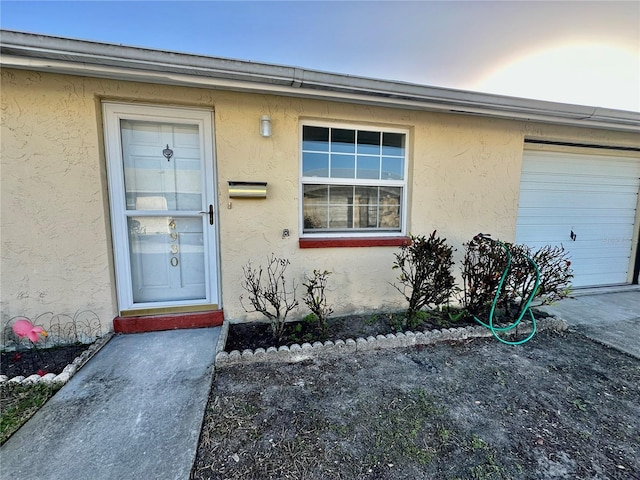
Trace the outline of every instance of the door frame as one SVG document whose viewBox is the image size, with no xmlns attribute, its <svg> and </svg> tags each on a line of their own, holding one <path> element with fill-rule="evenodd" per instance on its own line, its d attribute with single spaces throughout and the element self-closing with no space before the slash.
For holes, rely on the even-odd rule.
<svg viewBox="0 0 640 480">
<path fill-rule="evenodd" d="M 214 135 L 214 122 L 212 109 L 126 103 L 103 101 L 102 106 L 111 227 L 118 309 L 121 316 L 140 314 L 189 312 L 219 309 L 221 300 L 219 241 L 217 201 L 217 186 Z M 127 214 L 124 184 L 122 141 L 120 123 L 121 119 L 126 119 L 177 124 L 197 124 L 199 128 L 203 167 L 202 190 L 204 195 L 203 205 L 214 205 L 214 226 L 205 221 L 204 249 L 207 260 L 205 267 L 206 294 L 205 299 L 157 302 L 134 303 L 132 289 L 129 238 L 126 223 Z"/>
</svg>

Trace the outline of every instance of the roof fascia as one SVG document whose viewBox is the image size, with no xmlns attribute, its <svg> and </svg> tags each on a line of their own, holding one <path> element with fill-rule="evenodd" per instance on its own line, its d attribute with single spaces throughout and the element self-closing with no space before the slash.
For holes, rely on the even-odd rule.
<svg viewBox="0 0 640 480">
<path fill-rule="evenodd" d="M 464 114 L 614 130 L 640 132 L 640 113 L 535 100 L 472 92 L 328 73 L 298 68 L 161 51 L 6 31 L 0 31 L 0 64 L 4 67 L 122 80 L 271 94 L 349 102 L 371 105 Z"/>
</svg>

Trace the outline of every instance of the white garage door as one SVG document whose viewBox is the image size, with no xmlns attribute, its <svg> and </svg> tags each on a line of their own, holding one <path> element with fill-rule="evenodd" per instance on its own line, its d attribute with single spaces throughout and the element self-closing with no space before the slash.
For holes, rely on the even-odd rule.
<svg viewBox="0 0 640 480">
<path fill-rule="evenodd" d="M 569 252 L 575 276 L 572 283 L 574 287 L 611 285 L 627 283 L 629 271 L 633 269 L 631 258 L 640 180 L 640 159 L 611 155 L 593 155 L 536 151 L 524 151 L 516 239 L 516 243 L 524 243 L 536 249 L 545 245 L 563 245 Z"/>
</svg>

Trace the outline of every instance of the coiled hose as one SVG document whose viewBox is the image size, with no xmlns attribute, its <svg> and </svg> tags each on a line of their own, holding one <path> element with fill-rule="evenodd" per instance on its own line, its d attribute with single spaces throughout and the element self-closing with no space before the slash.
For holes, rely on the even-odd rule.
<svg viewBox="0 0 640 480">
<path fill-rule="evenodd" d="M 538 290 L 540 282 L 540 274 L 539 269 L 535 261 L 530 257 L 525 255 L 528 261 L 533 267 L 535 272 L 536 278 L 535 284 L 517 319 L 512 324 L 502 327 L 495 327 L 493 323 L 495 309 L 497 304 L 510 268 L 511 262 L 511 253 L 508 247 L 501 242 L 490 238 L 484 234 L 479 234 L 473 239 L 478 240 L 485 240 L 497 243 L 505 252 L 507 256 L 507 263 L 499 283 L 494 299 L 492 303 L 488 321 L 488 325 L 473 315 L 474 320 L 491 331 L 493 336 L 499 341 L 508 345 L 520 345 L 525 343 L 531 339 L 536 333 L 536 321 L 530 306 Z M 516 341 L 507 340 L 499 336 L 498 332 L 507 332 L 517 327 L 528 311 L 532 322 L 532 332 L 526 338 Z"/>
</svg>

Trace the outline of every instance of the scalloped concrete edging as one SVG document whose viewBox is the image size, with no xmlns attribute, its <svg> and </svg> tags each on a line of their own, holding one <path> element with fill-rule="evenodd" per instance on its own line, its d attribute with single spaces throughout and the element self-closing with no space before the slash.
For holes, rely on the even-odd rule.
<svg viewBox="0 0 640 480">
<path fill-rule="evenodd" d="M 0 386 L 15 384 L 33 384 L 37 383 L 56 384 L 63 385 L 68 382 L 73 375 L 83 366 L 115 335 L 111 332 L 99 338 L 69 364 L 64 367 L 63 371 L 59 374 L 49 373 L 43 376 L 34 374 L 27 377 L 21 376 L 17 376 L 10 379 L 5 375 L 0 375 Z"/>
<path fill-rule="evenodd" d="M 265 361 L 294 363 L 325 355 L 351 353 L 376 350 L 434 344 L 443 342 L 492 337 L 491 331 L 481 325 L 435 330 L 424 332 L 414 332 L 410 331 L 353 339 L 298 344 L 287 346 L 263 348 L 253 350 L 247 349 L 241 352 L 237 350 L 229 352 L 223 351 L 229 327 L 228 323 L 221 333 L 215 361 L 216 368 L 241 363 L 265 362 Z M 568 327 L 566 320 L 555 317 L 548 317 L 537 321 L 537 332 L 547 330 L 566 331 Z M 522 322 L 517 330 L 520 335 L 530 333 L 532 328 L 531 322 Z M 506 332 L 505 337 L 513 336 L 516 331 Z"/>
</svg>

